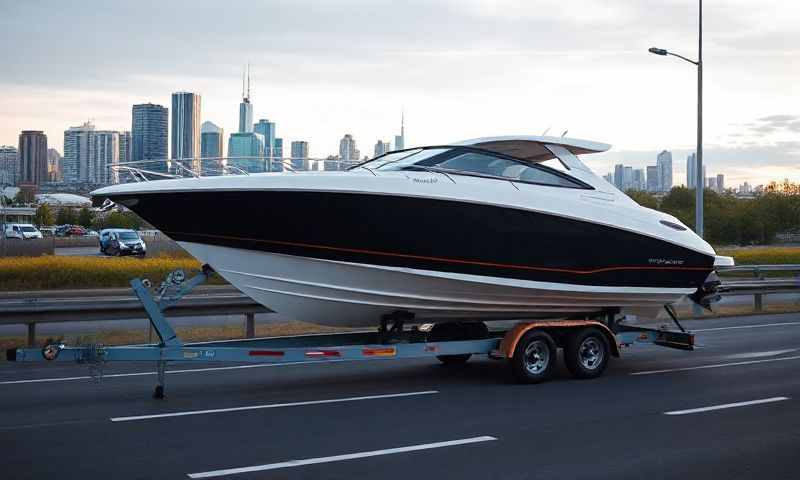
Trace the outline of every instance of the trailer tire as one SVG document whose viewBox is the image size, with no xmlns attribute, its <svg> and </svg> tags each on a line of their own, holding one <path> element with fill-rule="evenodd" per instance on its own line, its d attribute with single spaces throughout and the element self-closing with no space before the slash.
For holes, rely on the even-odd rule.
<svg viewBox="0 0 800 480">
<path fill-rule="evenodd" d="M 518 382 L 532 384 L 544 382 L 552 377 L 557 354 L 556 344 L 550 335 L 543 331 L 535 330 L 529 330 L 518 342 L 510 362 L 513 375 Z"/>
<path fill-rule="evenodd" d="M 567 337 L 564 346 L 564 359 L 567 368 L 575 378 L 586 379 L 596 378 L 602 375 L 607 366 L 609 358 L 611 354 L 608 340 L 605 334 L 596 328 L 591 327 L 578 330 Z"/>
</svg>

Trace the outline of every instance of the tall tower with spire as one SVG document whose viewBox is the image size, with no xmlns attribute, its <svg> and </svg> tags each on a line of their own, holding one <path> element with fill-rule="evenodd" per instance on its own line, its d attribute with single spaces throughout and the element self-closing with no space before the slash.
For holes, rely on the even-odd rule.
<svg viewBox="0 0 800 480">
<path fill-rule="evenodd" d="M 395 135 L 395 150 L 401 150 L 405 148 L 404 124 L 404 110 L 401 110 L 401 126 L 400 135 Z"/>
<path fill-rule="evenodd" d="M 252 105 L 250 102 L 250 69 L 248 64 L 242 78 L 242 102 L 240 103 L 239 114 L 239 133 L 247 133 L 253 131 L 253 110 Z"/>
</svg>

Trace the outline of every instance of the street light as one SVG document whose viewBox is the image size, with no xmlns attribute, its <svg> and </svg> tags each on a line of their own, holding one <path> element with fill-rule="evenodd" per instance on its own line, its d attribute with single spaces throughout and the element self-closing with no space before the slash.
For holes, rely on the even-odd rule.
<svg viewBox="0 0 800 480">
<path fill-rule="evenodd" d="M 697 84 L 698 91 L 697 96 L 697 121 L 696 172 L 696 222 L 695 231 L 702 239 L 703 235 L 703 198 L 705 179 L 703 175 L 702 162 L 703 153 L 702 144 L 702 111 L 703 75 L 702 52 L 702 0 L 699 0 L 699 21 L 698 44 L 698 60 L 695 61 L 681 55 L 670 52 L 665 49 L 653 47 L 648 50 L 651 53 L 662 56 L 674 56 L 697 66 L 698 79 Z"/>
</svg>

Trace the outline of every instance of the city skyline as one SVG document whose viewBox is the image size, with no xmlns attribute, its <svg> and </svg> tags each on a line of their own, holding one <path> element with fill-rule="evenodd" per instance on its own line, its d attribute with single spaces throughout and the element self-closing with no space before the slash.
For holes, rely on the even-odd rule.
<svg viewBox="0 0 800 480">
<path fill-rule="evenodd" d="M 694 57 L 695 4 L 678 1 L 586 1 L 573 4 L 553 1 L 465 2 L 424 3 L 426 8 L 379 8 L 358 1 L 336 5 L 309 1 L 248 6 L 249 14 L 232 29 L 223 29 L 215 3 L 198 0 L 191 9 L 159 3 L 159 16 L 147 16 L 148 2 L 93 8 L 90 4 L 70 6 L 57 2 L 11 4 L 5 11 L 0 39 L 19 47 L 4 53 L 6 72 L 0 82 L 0 144 L 14 145 L 20 130 L 41 129 L 57 144 L 65 127 L 91 117 L 101 129 L 128 130 L 130 105 L 149 102 L 170 106 L 170 93 L 182 88 L 203 95 L 203 116 L 231 133 L 237 131 L 242 65 L 249 61 L 254 75 L 255 118 L 279 119 L 283 139 L 303 138 L 320 155 L 334 152 L 343 132 L 351 132 L 366 146 L 396 130 L 396 112 L 404 107 L 409 115 L 414 145 L 443 143 L 476 136 L 570 131 L 570 136 L 612 143 L 612 151 L 586 160 L 598 174 L 621 162 L 641 169 L 664 147 L 681 159 L 694 150 L 694 76 L 688 68 L 647 54 L 647 47 L 658 45 Z M 706 6 L 706 161 L 720 166 L 734 183 L 744 180 L 760 183 L 786 178 L 800 180 L 800 108 L 796 83 L 799 67 L 792 59 L 800 42 L 800 6 L 774 0 L 758 3 L 733 0 L 724 6 Z M 115 35 L 119 17 L 126 19 L 130 35 Z M 684 161 L 676 161 L 675 176 L 684 178 Z M 78 56 L 70 46 L 78 42 L 85 47 Z M 42 34 L 33 36 L 33 24 L 42 25 Z M 334 25 L 325 20 L 333 16 L 342 20 Z M 435 18 L 448 18 L 446 29 Z M 99 37 L 87 43 L 86 32 Z M 198 29 L 215 34 L 197 36 Z M 184 18 L 176 25 L 170 18 Z"/>
</svg>

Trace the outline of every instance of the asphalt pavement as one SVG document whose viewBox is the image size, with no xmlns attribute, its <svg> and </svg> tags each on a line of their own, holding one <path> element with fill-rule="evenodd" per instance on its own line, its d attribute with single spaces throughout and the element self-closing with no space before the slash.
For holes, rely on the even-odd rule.
<svg viewBox="0 0 800 480">
<path fill-rule="evenodd" d="M 602 479 L 606 478 L 743 479 L 800 479 L 797 462 L 800 439 L 800 314 L 686 321 L 697 334 L 700 347 L 692 353 L 653 346 L 632 346 L 597 380 L 574 380 L 561 368 L 556 379 L 542 385 L 515 385 L 505 362 L 478 357 L 462 367 L 448 368 L 426 359 L 281 366 L 171 363 L 167 377 L 167 399 L 150 398 L 155 379 L 152 364 L 108 364 L 102 384 L 92 383 L 82 365 L 0 363 L 0 453 L 3 478 L 65 478 L 382 479 Z"/>
</svg>

